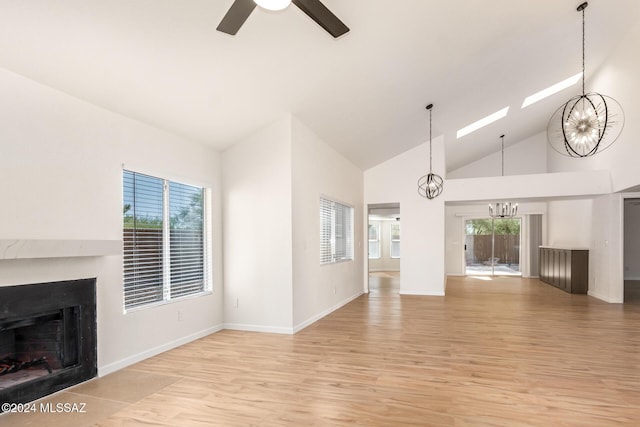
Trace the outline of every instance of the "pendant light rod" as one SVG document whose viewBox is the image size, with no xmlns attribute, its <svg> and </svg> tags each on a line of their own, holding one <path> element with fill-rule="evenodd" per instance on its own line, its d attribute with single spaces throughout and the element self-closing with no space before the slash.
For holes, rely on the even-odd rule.
<svg viewBox="0 0 640 427">
<path fill-rule="evenodd" d="M 517 215 L 518 205 L 517 203 L 514 204 L 510 202 L 498 202 L 494 204 L 489 204 L 489 214 L 491 218 L 512 218 Z M 501 176 L 504 177 L 504 139 L 505 135 L 504 134 L 500 136 L 501 140 Z"/>
<path fill-rule="evenodd" d="M 430 155 L 429 160 L 429 171 L 431 174 L 432 170 L 432 113 L 431 109 L 433 108 L 433 104 L 430 104 L 426 106 L 426 108 L 429 112 L 429 151 Z"/>
<path fill-rule="evenodd" d="M 505 136 L 504 134 L 500 136 L 501 140 L 501 145 L 502 159 L 502 163 L 501 176 L 504 176 L 504 136 Z"/>
<path fill-rule="evenodd" d="M 584 2 L 577 7 L 577 11 L 582 12 L 582 91 L 583 97 L 585 94 L 585 14 L 584 10 L 588 7 L 588 2 Z"/>
</svg>

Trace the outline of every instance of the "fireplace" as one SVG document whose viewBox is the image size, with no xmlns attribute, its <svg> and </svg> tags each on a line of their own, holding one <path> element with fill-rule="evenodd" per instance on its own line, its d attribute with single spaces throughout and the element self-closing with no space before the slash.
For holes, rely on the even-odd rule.
<svg viewBox="0 0 640 427">
<path fill-rule="evenodd" d="M 25 403 L 92 378 L 97 375 L 96 338 L 96 279 L 82 279 L 80 280 L 0 287 L 0 402 L 15 403 Z"/>
</svg>

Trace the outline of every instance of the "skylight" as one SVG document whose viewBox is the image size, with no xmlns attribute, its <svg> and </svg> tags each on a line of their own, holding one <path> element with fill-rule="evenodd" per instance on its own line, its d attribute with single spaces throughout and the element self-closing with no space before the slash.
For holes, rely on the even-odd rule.
<svg viewBox="0 0 640 427">
<path fill-rule="evenodd" d="M 473 123 L 457 131 L 457 139 L 459 139 L 466 135 L 475 131 L 496 121 L 504 117 L 508 114 L 509 106 L 502 109 Z"/>
<path fill-rule="evenodd" d="M 532 95 L 527 97 L 524 101 L 521 108 L 524 108 L 547 97 L 552 95 L 558 92 L 575 84 L 579 81 L 582 76 L 582 72 L 579 73 L 564 80 L 555 84 Z"/>
</svg>

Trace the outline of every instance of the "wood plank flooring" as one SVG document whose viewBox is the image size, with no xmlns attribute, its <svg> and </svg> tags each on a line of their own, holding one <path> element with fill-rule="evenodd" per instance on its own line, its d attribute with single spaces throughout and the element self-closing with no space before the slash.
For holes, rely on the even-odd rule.
<svg viewBox="0 0 640 427">
<path fill-rule="evenodd" d="M 0 416 L 0 425 L 129 426 L 336 426 L 351 425 L 378 426 L 587 426 L 640 425 L 640 305 L 611 305 L 584 295 L 568 294 L 536 280 L 511 278 L 478 279 L 457 277 L 448 279 L 446 297 L 400 296 L 389 285 L 356 300 L 293 336 L 233 331 L 223 331 L 152 358 L 111 375 L 81 385 L 49 398 L 53 401 L 87 402 L 86 414 L 12 414 Z"/>
</svg>

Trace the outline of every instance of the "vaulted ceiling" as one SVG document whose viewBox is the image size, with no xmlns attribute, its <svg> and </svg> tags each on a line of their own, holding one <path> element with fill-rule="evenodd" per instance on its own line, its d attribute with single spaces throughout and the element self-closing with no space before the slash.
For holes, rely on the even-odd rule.
<svg viewBox="0 0 640 427">
<path fill-rule="evenodd" d="M 295 6 L 277 13 L 256 8 L 235 37 L 216 31 L 216 27 L 231 5 L 233 0 L 3 0 L 0 4 L 0 67 L 107 109 L 222 150 L 290 112 L 351 161 L 364 170 L 428 140 L 428 115 L 424 105 L 433 103 L 433 134 L 446 136 L 447 170 L 452 170 L 499 149 L 499 135 L 504 133 L 507 146 L 544 130 L 553 110 L 581 89 L 576 86 L 525 109 L 520 109 L 523 98 L 581 71 L 581 16 L 576 10 L 580 0 L 322 0 L 352 31 L 335 40 Z M 639 0 L 591 0 L 587 12 L 587 78 L 594 73 L 640 17 Z M 508 117 L 457 141 L 455 131 L 506 106 L 511 107 Z"/>
</svg>

